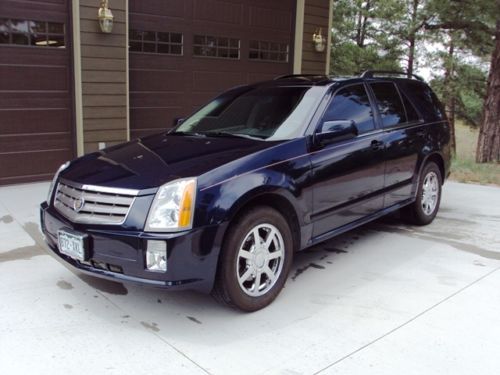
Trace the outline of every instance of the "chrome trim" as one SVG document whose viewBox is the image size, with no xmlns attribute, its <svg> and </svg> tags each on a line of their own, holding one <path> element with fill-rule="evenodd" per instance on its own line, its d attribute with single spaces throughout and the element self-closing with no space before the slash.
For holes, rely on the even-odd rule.
<svg viewBox="0 0 500 375">
<path fill-rule="evenodd" d="M 61 178 L 57 185 L 54 200 L 54 206 L 56 210 L 69 220 L 75 223 L 81 223 L 101 225 L 121 225 L 126 221 L 127 217 L 139 191 L 128 189 L 117 189 L 98 186 L 75 183 Z M 75 202 L 81 199 L 84 203 L 78 211 L 75 207 Z"/>
<path fill-rule="evenodd" d="M 88 190 L 105 193 L 112 194 L 124 195 L 135 196 L 139 195 L 140 190 L 120 188 L 109 187 L 93 185 L 82 184 L 61 178 L 59 181 L 67 185 L 84 190 Z"/>
</svg>

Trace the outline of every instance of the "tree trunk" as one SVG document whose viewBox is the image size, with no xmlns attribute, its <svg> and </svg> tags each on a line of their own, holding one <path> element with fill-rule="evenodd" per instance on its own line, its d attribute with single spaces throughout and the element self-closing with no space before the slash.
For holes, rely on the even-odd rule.
<svg viewBox="0 0 500 375">
<path fill-rule="evenodd" d="M 484 104 L 476 155 L 476 160 L 478 163 L 493 162 L 500 162 L 500 18 L 496 23 L 496 37 L 495 48 L 492 57 L 489 75 L 488 78 L 486 98 Z M 500 5 L 500 1 L 496 2 Z"/>
<path fill-rule="evenodd" d="M 445 91 L 444 90 L 445 96 L 445 105 L 450 126 L 450 144 L 451 150 L 453 155 L 456 155 L 455 125 L 455 104 L 456 106 L 455 97 L 456 93 L 455 93 L 453 88 L 454 86 L 452 82 L 453 81 L 454 67 L 454 36 L 451 32 L 450 38 L 450 42 L 448 52 L 448 60 L 445 65 L 444 81 Z"/>
<path fill-rule="evenodd" d="M 362 46 L 361 43 L 362 23 L 363 17 L 363 12 L 361 6 L 360 9 L 358 11 L 358 15 L 356 25 L 356 30 L 357 28 L 356 35 L 356 44 L 360 47 Z"/>
<path fill-rule="evenodd" d="M 370 1 L 368 0 L 365 4 L 365 13 L 363 17 L 362 25 L 361 30 L 360 47 L 364 48 L 365 46 L 365 42 L 367 30 L 368 21 L 369 17 L 370 6 Z"/>
<path fill-rule="evenodd" d="M 417 20 L 417 14 L 418 10 L 419 0 L 413 0 L 412 7 L 412 15 L 411 13 L 412 22 L 408 38 L 409 46 L 407 71 L 409 79 L 413 73 L 414 69 L 415 52 L 416 40 L 417 24 L 416 26 Z"/>
</svg>

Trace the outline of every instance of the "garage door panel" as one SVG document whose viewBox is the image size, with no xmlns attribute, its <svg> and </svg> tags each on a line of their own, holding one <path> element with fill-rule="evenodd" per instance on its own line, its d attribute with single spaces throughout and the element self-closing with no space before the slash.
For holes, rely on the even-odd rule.
<svg viewBox="0 0 500 375">
<path fill-rule="evenodd" d="M 1 45 L 0 62 L 1 65 L 7 65 L 18 64 L 32 66 L 32 65 L 41 66 L 54 66 L 58 67 L 67 66 L 68 62 L 68 54 L 65 48 L 57 49 L 53 48 L 49 49 L 50 48 L 34 47 L 37 52 L 33 51 L 33 47 L 20 47 L 18 46 L 12 47 Z"/>
<path fill-rule="evenodd" d="M 0 134 L 24 134 L 50 132 L 64 132 L 72 128 L 71 117 L 71 111 L 67 108 L 63 108 L 59 109 L 28 109 L 8 110 L 0 109 L 0 116 L 2 120 L 0 122 Z"/>
<path fill-rule="evenodd" d="M 178 57 L 174 56 L 159 55 L 155 54 L 137 53 L 130 53 L 130 57 L 129 68 L 132 70 L 165 70 L 174 72 L 178 73 L 180 72 L 184 72 L 186 63 L 185 58 L 181 56 Z"/>
<path fill-rule="evenodd" d="M 239 25 L 243 23 L 243 4 L 233 4 L 227 1 L 207 0 L 194 0 L 194 20 L 210 21 L 227 24 Z"/>
<path fill-rule="evenodd" d="M 294 0 L 282 0 L 278 1 L 260 0 L 251 0 L 250 3 L 251 6 L 261 7 L 271 9 L 290 11 L 290 10 L 295 11 L 295 5 L 296 1 Z M 307 0 L 308 2 L 311 0 Z M 234 1 L 236 0 L 231 0 Z"/>
<path fill-rule="evenodd" d="M 184 17 L 186 1 L 184 0 L 150 0 L 146 1 L 142 0 L 129 0 L 129 8 L 137 15 L 151 15 L 158 16 L 158 15 L 174 17 Z"/>
<path fill-rule="evenodd" d="M 134 74 L 131 71 L 130 82 L 130 91 L 171 91 L 184 87 L 184 77 L 183 72 L 179 71 L 155 70 L 151 71 L 143 70 L 138 74 Z"/>
<path fill-rule="evenodd" d="M 291 13 L 286 11 L 281 11 L 273 9 L 257 7 L 250 7 L 249 18 L 249 25 L 252 27 L 261 28 L 265 28 L 275 30 L 290 32 L 292 31 L 292 21 L 293 19 Z"/>
<path fill-rule="evenodd" d="M 262 61 L 258 61 L 248 65 L 249 67 L 248 71 L 251 79 L 253 74 L 274 78 L 280 75 L 291 74 L 287 64 L 274 63 Z"/>
<path fill-rule="evenodd" d="M 179 107 L 183 106 L 185 98 L 183 94 L 179 92 L 172 92 L 164 93 L 164 92 L 152 94 L 135 92 L 135 93 L 130 94 L 130 100 L 134 102 L 134 108 L 147 107 Z"/>
<path fill-rule="evenodd" d="M 245 63 L 242 70 L 242 64 L 239 60 L 224 62 L 220 62 L 221 59 L 209 58 L 193 58 L 192 63 L 192 70 L 202 72 L 225 72 L 228 74 L 228 78 L 234 77 L 234 74 L 241 74 L 242 77 L 245 78 L 245 73 L 247 73 L 256 67 L 264 71 L 267 67 L 267 69 L 271 68 L 271 72 L 275 70 L 275 68 L 280 68 L 279 64 L 266 64 L 266 67 L 262 66 L 262 64 L 256 64 L 252 62 Z M 285 69 L 288 68 L 288 64 L 283 64 Z M 238 83 L 248 83 L 245 81 L 241 81 Z"/>
<path fill-rule="evenodd" d="M 0 108 L 7 109 L 23 109 L 27 110 L 31 109 L 60 108 L 66 108 L 71 105 L 71 101 L 66 91 L 62 91 L 56 92 L 48 90 L 38 90 L 40 91 L 4 92 L 0 92 Z"/>
<path fill-rule="evenodd" d="M 2 18 L 10 19 L 21 28 L 28 28 L 28 21 L 39 21 L 38 27 L 42 26 L 57 33 L 45 35 L 42 30 L 32 34 L 27 34 L 25 39 L 7 39 L 13 44 L 0 44 L 0 184 L 7 184 L 49 179 L 61 163 L 74 157 L 73 119 L 72 112 L 73 102 L 71 72 L 71 35 L 69 27 L 69 0 L 47 0 L 43 1 L 1 0 L 0 5 L 0 14 Z M 57 47 L 40 43 L 44 34 L 48 40 L 58 40 L 65 45 Z M 37 45 L 15 44 L 18 43 L 33 43 L 37 41 Z M 54 22 L 65 26 L 51 25 L 46 22 Z M 57 35 L 57 39 L 50 36 Z"/>
<path fill-rule="evenodd" d="M 179 107 L 171 106 L 173 107 L 151 108 L 136 108 L 131 111 L 131 121 L 135 121 L 137 125 L 134 129 L 137 130 L 141 130 L 155 128 L 163 129 L 172 127 L 173 123 L 171 119 L 184 117 L 189 114 L 184 111 L 184 107 Z"/>
<path fill-rule="evenodd" d="M 0 65 L 0 81 L 2 90 L 61 90 L 68 91 L 68 80 L 53 79 L 54 77 L 61 76 L 65 77 L 69 74 L 66 66 L 55 66 L 51 67 L 43 66 L 22 66 L 11 64 L 13 65 Z"/>
<path fill-rule="evenodd" d="M 167 30 L 171 32 L 182 32 L 186 29 L 186 25 L 188 21 L 184 18 L 162 17 L 144 15 L 140 15 L 130 21 L 130 29 L 138 30 L 157 31 L 165 31 Z"/>
<path fill-rule="evenodd" d="M 216 92 L 227 89 L 229 87 L 235 86 L 240 84 L 245 81 L 245 72 L 238 72 L 232 73 L 221 71 L 216 71 L 198 72 L 194 71 L 192 78 L 192 86 L 194 91 Z"/>
<path fill-rule="evenodd" d="M 0 13 L 4 18 L 25 19 L 42 19 L 48 21 L 59 22 L 57 21 L 66 22 L 67 16 L 66 0 L 54 1 L 33 1 L 11 0 L 2 0 L 0 3 Z"/>
<path fill-rule="evenodd" d="M 63 149 L 70 150 L 72 147 L 71 137 L 69 132 L 62 133 L 31 134 L 21 135 L 0 135 L 0 149 L 2 154 L 15 152 L 20 150 L 44 150 Z"/>
<path fill-rule="evenodd" d="M 258 0 L 192 0 L 183 2 L 182 7 L 179 2 L 130 1 L 130 28 L 138 31 L 174 32 L 183 34 L 183 54 L 178 56 L 155 53 L 141 53 L 141 45 L 129 54 L 130 58 L 130 121 L 132 138 L 156 128 L 170 127 L 173 118 L 187 116 L 225 89 L 239 85 L 272 78 L 292 72 L 291 56 L 288 51 L 288 60 L 283 63 L 256 61 L 255 49 L 250 59 L 250 41 L 261 41 L 287 44 L 290 51 L 293 41 L 293 23 L 295 8 L 295 0 L 270 1 Z M 239 39 L 239 58 L 231 58 L 222 38 Z M 195 35 L 205 36 L 205 46 L 198 44 L 196 54 L 208 54 L 212 57 L 196 55 L 193 47 Z M 177 101 L 172 101 L 171 93 L 178 96 Z M 209 37 L 219 38 L 214 45 Z M 172 108 L 173 102 L 180 107 Z M 234 43 L 231 52 L 234 56 Z M 267 56 L 263 53 L 256 56 Z"/>
<path fill-rule="evenodd" d="M 0 165 L 2 165 L 2 173 L 0 176 L 0 184 L 9 184 L 44 179 L 50 179 L 64 160 L 68 160 L 72 158 L 72 150 L 50 150 L 52 151 L 42 150 L 44 151 L 23 152 L 22 157 L 23 162 L 19 163 L 19 154 L 15 153 L 7 154 L 0 154 Z"/>
<path fill-rule="evenodd" d="M 270 80 L 275 79 L 278 75 L 271 73 L 265 73 L 253 72 L 248 74 L 248 80 L 251 82 L 257 82 Z M 283 72 L 283 75 L 288 74 L 288 72 Z"/>
</svg>

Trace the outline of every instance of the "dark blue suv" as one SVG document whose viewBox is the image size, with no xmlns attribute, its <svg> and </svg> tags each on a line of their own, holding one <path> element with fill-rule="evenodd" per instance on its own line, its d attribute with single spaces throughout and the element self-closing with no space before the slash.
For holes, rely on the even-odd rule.
<svg viewBox="0 0 500 375">
<path fill-rule="evenodd" d="M 170 130 L 86 155 L 63 165 L 55 176 L 46 202 L 41 204 L 41 224 L 48 244 L 54 253 L 81 271 L 109 279 L 169 288 L 189 288 L 211 293 L 220 301 L 246 311 L 258 310 L 272 302 L 285 284 L 294 253 L 398 209 L 414 224 L 429 224 L 438 212 L 442 185 L 450 166 L 449 127 L 442 107 L 429 87 L 419 79 L 398 78 L 394 75 L 369 71 L 356 78 L 334 79 L 323 76 L 284 76 L 272 81 L 237 87 L 225 92 Z"/>
</svg>

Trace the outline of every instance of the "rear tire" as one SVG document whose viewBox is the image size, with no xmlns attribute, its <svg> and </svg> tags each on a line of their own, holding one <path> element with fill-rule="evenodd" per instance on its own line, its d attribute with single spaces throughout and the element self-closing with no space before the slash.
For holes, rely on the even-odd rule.
<svg viewBox="0 0 500 375">
<path fill-rule="evenodd" d="M 429 162 L 423 169 L 419 179 L 419 183 L 415 202 L 404 208 L 403 213 L 409 222 L 416 225 L 427 225 L 433 221 L 439 209 L 442 189 L 442 177 L 439 167 L 433 162 Z"/>
<path fill-rule="evenodd" d="M 212 294 L 217 301 L 235 308 L 248 312 L 256 311 L 269 305 L 279 294 L 285 283 L 292 263 L 293 253 L 293 243 L 291 230 L 285 218 L 277 211 L 269 207 L 261 206 L 251 209 L 240 216 L 231 225 L 222 247 L 216 279 Z"/>
</svg>

